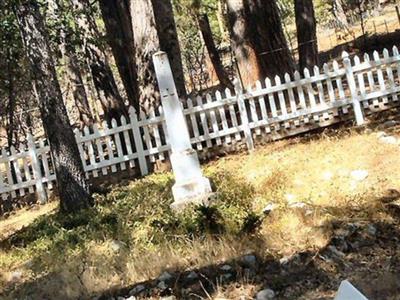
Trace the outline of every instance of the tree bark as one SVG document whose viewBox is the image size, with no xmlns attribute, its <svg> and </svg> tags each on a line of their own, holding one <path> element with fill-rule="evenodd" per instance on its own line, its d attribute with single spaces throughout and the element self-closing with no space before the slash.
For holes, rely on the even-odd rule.
<svg viewBox="0 0 400 300">
<path fill-rule="evenodd" d="M 160 104 L 160 99 L 155 72 L 152 60 L 152 55 L 156 52 L 160 50 L 167 52 L 179 96 L 183 99 L 186 95 L 180 49 L 170 0 L 142 0 L 140 1 L 131 1 L 131 5 L 132 27 L 134 39 L 135 57 L 137 69 L 138 86 L 140 107 L 147 114 L 153 107 L 156 111 Z"/>
<path fill-rule="evenodd" d="M 299 54 L 299 67 L 302 72 L 305 68 L 309 68 L 309 69 L 318 64 L 318 44 L 316 30 L 316 22 L 314 9 L 312 0 L 295 0 L 295 13 L 297 33 L 298 46 Z"/>
<path fill-rule="evenodd" d="M 262 0 L 227 0 L 229 21 L 231 32 L 232 45 L 239 68 L 242 81 L 245 86 L 252 85 L 258 80 L 262 80 L 266 77 L 274 78 L 277 75 L 281 75 L 285 73 L 292 73 L 295 69 L 293 60 L 288 47 L 281 23 L 280 13 L 275 0 L 264 1 Z"/>
<path fill-rule="evenodd" d="M 256 81 L 265 77 L 265 73 L 260 63 L 257 51 L 252 37 L 250 25 L 247 19 L 247 15 L 245 9 L 245 0 L 227 0 L 228 17 L 232 48 L 234 53 L 239 71 L 239 75 L 244 86 L 253 85 Z"/>
<path fill-rule="evenodd" d="M 94 119 L 91 112 L 88 97 L 82 77 L 82 69 L 79 64 L 78 58 L 75 45 L 71 37 L 73 33 L 70 27 L 69 28 L 65 19 L 60 24 L 60 30 L 59 32 L 61 39 L 59 47 L 60 49 L 61 55 L 65 61 L 68 80 L 71 85 L 73 99 L 79 115 L 80 127 L 82 129 L 86 126 L 90 128 L 94 123 Z M 62 1 L 58 0 L 48 1 L 50 8 L 50 17 L 52 17 L 55 22 L 59 21 L 65 13 L 65 8 Z"/>
<path fill-rule="evenodd" d="M 233 89 L 233 85 L 229 78 L 229 77 L 225 70 L 223 66 L 217 49 L 214 41 L 208 17 L 205 13 L 202 15 L 198 16 L 198 21 L 200 30 L 209 56 L 216 74 L 221 85 L 227 88 Z"/>
<path fill-rule="evenodd" d="M 127 109 L 119 92 L 105 52 L 100 45 L 94 43 L 93 41 L 100 41 L 100 35 L 96 23 L 90 9 L 90 3 L 86 0 L 71 0 L 77 15 L 77 19 L 76 22 L 79 29 L 83 34 L 83 46 L 90 70 L 93 81 L 95 87 L 104 112 L 105 118 L 108 124 L 111 124 L 111 120 L 114 119 L 119 123 L 121 115 L 127 116 Z"/>
<path fill-rule="evenodd" d="M 267 1 L 263 0 L 247 0 L 247 19 L 250 23 L 251 33 L 257 50 L 260 63 L 263 67 L 265 76 L 268 77 L 273 78 L 277 75 L 282 75 L 286 73 L 292 74 L 296 68 L 284 34 L 280 12 L 276 0 L 271 0 Z"/>
<path fill-rule="evenodd" d="M 137 110 L 139 109 L 136 66 L 135 65 L 135 56 L 134 39 L 133 35 L 131 17 L 129 9 L 129 0 L 117 0 L 113 1 L 105 0 L 100 0 L 100 6 L 107 33 L 108 41 L 112 50 L 119 72 L 125 88 L 130 105 L 132 105 Z"/>
<path fill-rule="evenodd" d="M 56 174 L 61 205 L 61 212 L 70 213 L 88 207 L 92 201 L 89 190 L 89 186 L 86 180 L 75 137 L 70 125 L 65 106 L 63 102 L 61 91 L 57 78 L 53 60 L 43 20 L 40 14 L 38 5 L 35 1 L 29 0 L 23 0 L 13 6 L 18 20 L 18 23 L 25 46 L 27 56 L 29 60 L 34 78 L 34 84 L 38 94 L 38 102 L 42 120 L 49 142 L 54 164 Z"/>
</svg>

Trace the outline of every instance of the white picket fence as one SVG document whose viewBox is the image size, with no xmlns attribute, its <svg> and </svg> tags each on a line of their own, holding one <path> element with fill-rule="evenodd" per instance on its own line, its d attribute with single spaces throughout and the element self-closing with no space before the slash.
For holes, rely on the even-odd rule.
<svg viewBox="0 0 400 300">
<path fill-rule="evenodd" d="M 365 115 L 399 105 L 398 96 L 400 89 L 400 56 L 397 48 L 393 47 L 392 53 L 385 49 L 381 55 L 376 51 L 371 59 L 367 54 L 361 59 L 356 56 L 351 58 L 344 52 L 342 62 L 334 61 L 330 64 L 325 64 L 322 71 L 316 66 L 312 71 L 304 70 L 304 77 L 297 72 L 291 76 L 286 74 L 283 79 L 275 77 L 273 82 L 267 78 L 264 83 L 259 82 L 243 91 L 237 83 L 234 92 L 229 90 L 188 100 L 182 107 L 189 128 L 192 145 L 198 152 L 200 157 L 209 157 L 220 151 L 224 152 L 236 149 L 238 145 L 246 145 L 250 151 L 258 140 L 273 140 L 353 118 L 359 126 L 363 124 Z M 86 173 L 88 178 L 103 176 L 129 170 L 136 170 L 138 175 L 145 175 L 149 173 L 156 162 L 167 160 L 170 149 L 168 142 L 168 134 L 162 110 L 152 112 L 146 117 L 142 111 L 138 116 L 132 107 L 129 111 L 129 121 L 122 117 L 119 125 L 113 119 L 111 129 L 105 122 L 101 126 L 95 125 L 93 129 L 85 128 L 82 132 L 75 130 L 76 139 Z M 42 192 L 51 188 L 56 179 L 50 154 L 50 149 L 45 140 L 34 142 L 32 137 L 28 137 L 26 147 L 19 149 L 2 149 L 0 159 L 0 194 L 3 200 L 19 197 L 37 192 L 41 199 L 46 199 Z"/>
</svg>

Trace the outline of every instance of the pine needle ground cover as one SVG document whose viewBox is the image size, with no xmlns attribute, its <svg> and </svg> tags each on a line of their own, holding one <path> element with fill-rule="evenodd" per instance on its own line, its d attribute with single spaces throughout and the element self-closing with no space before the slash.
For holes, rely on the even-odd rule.
<svg viewBox="0 0 400 300">
<path fill-rule="evenodd" d="M 186 274 L 194 271 L 199 277 L 191 287 L 184 286 L 178 275 L 174 283 L 164 288 L 156 287 L 137 297 L 157 299 L 161 295 L 174 295 L 178 298 L 199 298 L 252 299 L 258 291 L 266 287 L 273 289 L 278 299 L 314 299 L 333 296 L 341 279 L 351 278 L 362 288 L 365 281 L 380 280 L 394 282 L 388 295 L 398 289 L 399 256 L 396 239 L 400 237 L 395 203 L 400 195 L 400 145 L 394 141 L 399 140 L 400 128 L 395 126 L 380 132 L 378 129 L 326 131 L 322 134 L 285 140 L 260 147 L 251 155 L 243 153 L 227 156 L 204 165 L 204 173 L 209 177 L 216 193 L 211 207 L 190 207 L 181 214 L 171 212 L 173 177 L 172 173 L 159 173 L 112 188 L 108 193 L 95 196 L 96 202 L 94 208 L 69 217 L 59 214 L 56 209 L 27 223 L 25 227 L 11 234 L 3 235 L 0 251 L 0 297 L 7 299 L 90 299 L 96 296 L 128 294 L 130 288 L 139 283 L 156 281 L 165 270 L 173 274 Z M 254 255 L 258 261 L 253 270 L 240 263 L 246 255 Z M 225 265 L 232 267 L 232 277 L 217 273 Z M 367 290 L 373 285 L 365 283 L 363 291 L 370 296 L 377 290 Z M 337 239 L 348 239 L 344 249 Z M 0 222 L 2 230 L 12 217 Z M 348 228 L 364 228 L 356 234 Z M 351 233 L 345 235 L 339 233 L 347 230 Z"/>
</svg>

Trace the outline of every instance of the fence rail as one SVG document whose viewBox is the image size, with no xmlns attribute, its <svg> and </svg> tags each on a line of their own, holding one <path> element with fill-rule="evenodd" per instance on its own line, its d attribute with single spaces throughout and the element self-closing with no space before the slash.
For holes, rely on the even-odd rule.
<svg viewBox="0 0 400 300">
<path fill-rule="evenodd" d="M 298 71 L 292 75 L 286 74 L 282 79 L 278 76 L 271 80 L 267 78 L 263 83 L 259 81 L 244 91 L 236 81 L 235 91 L 227 90 L 188 100 L 182 107 L 186 119 L 193 148 L 198 151 L 200 157 L 210 156 L 217 151 L 224 151 L 244 145 L 251 151 L 258 139 L 271 140 L 295 134 L 349 119 L 354 118 L 358 125 L 363 124 L 365 115 L 399 105 L 400 81 L 400 56 L 397 47 L 393 47 L 391 54 L 386 48 L 380 56 L 376 51 L 371 58 L 367 53 L 361 59 L 357 56 L 351 58 L 344 51 L 341 62 L 334 61 L 324 65 L 321 71 L 317 66 L 310 70 L 305 69 L 302 76 Z M 170 149 L 168 142 L 168 134 L 174 134 L 167 131 L 162 107 L 146 116 L 143 112 L 136 113 L 132 107 L 129 111 L 129 119 L 112 120 L 110 127 L 107 123 L 75 131 L 76 139 L 87 178 L 98 177 L 128 170 L 136 170 L 138 174 L 143 176 L 150 173 L 155 162 L 168 160 Z M 55 182 L 56 178 L 47 140 L 34 141 L 33 137 L 28 136 L 26 146 L 19 149 L 2 149 L 0 159 L 0 195 L 3 200 L 15 198 L 30 194 L 37 193 L 42 202 L 46 200 L 46 190 L 51 189 Z"/>
</svg>

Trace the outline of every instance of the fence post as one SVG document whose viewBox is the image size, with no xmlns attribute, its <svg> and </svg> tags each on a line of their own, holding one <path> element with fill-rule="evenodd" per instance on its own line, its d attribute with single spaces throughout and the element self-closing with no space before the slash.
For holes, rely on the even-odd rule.
<svg viewBox="0 0 400 300">
<path fill-rule="evenodd" d="M 43 184 L 42 178 L 43 179 L 40 165 L 37 153 L 37 151 L 33 136 L 29 133 L 27 139 L 28 143 L 28 149 L 31 160 L 31 161 L 33 172 L 36 188 L 36 190 L 40 203 L 43 204 L 48 201 L 47 200 L 47 194 Z"/>
<path fill-rule="evenodd" d="M 235 87 L 235 91 L 236 95 L 241 119 L 242 127 L 245 137 L 247 147 L 249 151 L 253 151 L 254 149 L 254 145 L 252 137 L 251 130 L 249 126 L 249 121 L 247 112 L 244 100 L 243 89 L 239 81 L 237 80 L 236 79 L 234 83 Z"/>
<path fill-rule="evenodd" d="M 356 83 L 351 63 L 350 58 L 349 58 L 347 53 L 345 51 L 342 56 L 343 57 L 343 61 L 346 73 L 347 81 L 351 94 L 352 101 L 357 125 L 360 126 L 364 124 L 364 118 L 360 103 L 360 99 L 358 95 Z"/>
<path fill-rule="evenodd" d="M 175 179 L 175 183 L 172 189 L 173 196 L 175 200 L 171 207 L 178 210 L 190 203 L 204 204 L 208 204 L 208 199 L 212 191 L 209 180 L 203 176 L 197 153 L 192 147 L 190 137 L 181 103 L 178 96 L 169 61 L 166 52 L 158 52 L 153 55 L 153 60 L 159 88 L 169 140 L 171 147 L 171 152 L 170 159 Z"/>
<path fill-rule="evenodd" d="M 142 138 L 140 131 L 137 114 L 134 108 L 130 106 L 129 113 L 130 123 L 132 128 L 135 146 L 137 155 L 138 155 L 139 166 L 142 177 L 143 176 L 148 174 L 148 168 L 146 159 L 144 153 L 144 148 Z"/>
</svg>

